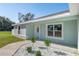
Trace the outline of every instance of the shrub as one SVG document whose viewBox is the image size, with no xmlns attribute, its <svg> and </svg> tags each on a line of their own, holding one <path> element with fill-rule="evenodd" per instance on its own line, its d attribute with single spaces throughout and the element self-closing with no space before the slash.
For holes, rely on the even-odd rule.
<svg viewBox="0 0 79 59">
<path fill-rule="evenodd" d="M 36 51 L 36 56 L 41 56 L 41 52 L 40 51 Z"/>
<path fill-rule="evenodd" d="M 33 52 L 32 51 L 32 47 L 27 47 L 28 54 L 29 53 Z"/>
<path fill-rule="evenodd" d="M 35 43 L 36 42 L 36 38 L 34 37 L 31 38 L 32 43 Z"/>
<path fill-rule="evenodd" d="M 51 42 L 50 39 L 45 39 L 45 41 L 44 42 L 47 47 L 50 46 Z"/>
<path fill-rule="evenodd" d="M 50 39 L 45 39 L 45 41 L 44 42 L 47 47 L 47 50 L 49 56 L 49 50 L 50 48 L 49 47 L 51 43 Z"/>
</svg>

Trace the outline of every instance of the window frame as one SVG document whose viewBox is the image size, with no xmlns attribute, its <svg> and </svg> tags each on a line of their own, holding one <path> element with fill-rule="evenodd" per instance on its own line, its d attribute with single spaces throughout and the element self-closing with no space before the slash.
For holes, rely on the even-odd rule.
<svg viewBox="0 0 79 59">
<path fill-rule="evenodd" d="M 63 23 L 49 23 L 51 24 L 46 24 L 46 38 L 58 39 L 63 39 L 63 28 Z M 62 37 L 55 37 L 55 30 L 53 30 L 53 36 L 48 36 L 48 25 L 53 25 L 53 29 L 54 29 L 54 25 L 57 25 L 60 24 L 62 25 L 61 29 L 62 28 L 61 32 L 62 32 L 62 33 L 61 33 Z"/>
</svg>

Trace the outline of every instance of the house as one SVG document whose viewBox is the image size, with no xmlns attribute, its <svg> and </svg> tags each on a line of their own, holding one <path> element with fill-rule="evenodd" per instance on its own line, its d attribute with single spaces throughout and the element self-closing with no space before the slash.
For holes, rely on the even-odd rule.
<svg viewBox="0 0 79 59">
<path fill-rule="evenodd" d="M 55 14 L 52 14 L 45 16 L 34 19 L 36 20 L 25 21 L 27 22 L 18 23 L 13 25 L 14 27 L 13 31 L 12 29 L 12 34 L 17 37 L 22 38 L 24 39 L 33 37 L 34 36 L 38 38 L 40 40 L 44 40 L 45 38 L 49 38 L 50 39 L 54 42 L 56 43 L 65 45 L 74 47 L 78 48 L 79 51 L 79 10 L 78 12 L 79 6 L 78 8 L 79 5 L 77 4 L 69 4 L 69 11 L 60 12 Z"/>
</svg>

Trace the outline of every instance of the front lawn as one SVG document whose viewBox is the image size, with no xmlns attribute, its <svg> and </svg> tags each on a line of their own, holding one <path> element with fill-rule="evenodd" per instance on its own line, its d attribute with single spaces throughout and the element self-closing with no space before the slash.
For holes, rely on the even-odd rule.
<svg viewBox="0 0 79 59">
<path fill-rule="evenodd" d="M 3 31 L 5 32 L 1 31 L 0 34 L 0 48 L 10 43 L 21 41 L 23 41 L 23 39 L 17 38 L 11 35 L 11 32 Z"/>
</svg>

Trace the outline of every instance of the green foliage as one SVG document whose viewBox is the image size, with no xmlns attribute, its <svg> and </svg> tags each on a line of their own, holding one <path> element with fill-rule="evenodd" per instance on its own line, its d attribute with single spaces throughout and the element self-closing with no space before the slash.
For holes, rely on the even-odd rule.
<svg viewBox="0 0 79 59">
<path fill-rule="evenodd" d="M 0 34 L 0 48 L 8 44 L 20 41 L 23 41 L 23 39 L 17 38 L 13 36 L 12 35 L 10 31 L 1 31 Z"/>
<path fill-rule="evenodd" d="M 0 16 L 0 31 L 11 31 L 12 27 L 13 29 L 12 24 L 13 24 L 15 23 L 9 20 L 11 19 Z"/>
<path fill-rule="evenodd" d="M 50 46 L 51 43 L 50 39 L 45 39 L 45 41 L 44 42 L 46 46 Z"/>
<path fill-rule="evenodd" d="M 26 40 L 30 40 L 30 38 L 26 38 Z"/>
<path fill-rule="evenodd" d="M 19 12 L 18 14 L 18 18 L 19 22 L 24 22 L 29 20 L 33 20 L 34 18 L 34 14 L 31 13 L 23 14 Z"/>
<path fill-rule="evenodd" d="M 27 47 L 28 54 L 29 53 L 33 52 L 32 51 L 32 47 Z"/>
<path fill-rule="evenodd" d="M 34 37 L 31 38 L 32 43 L 35 43 L 36 42 L 36 38 Z"/>
<path fill-rule="evenodd" d="M 41 51 L 36 51 L 36 56 L 41 56 Z"/>
</svg>

